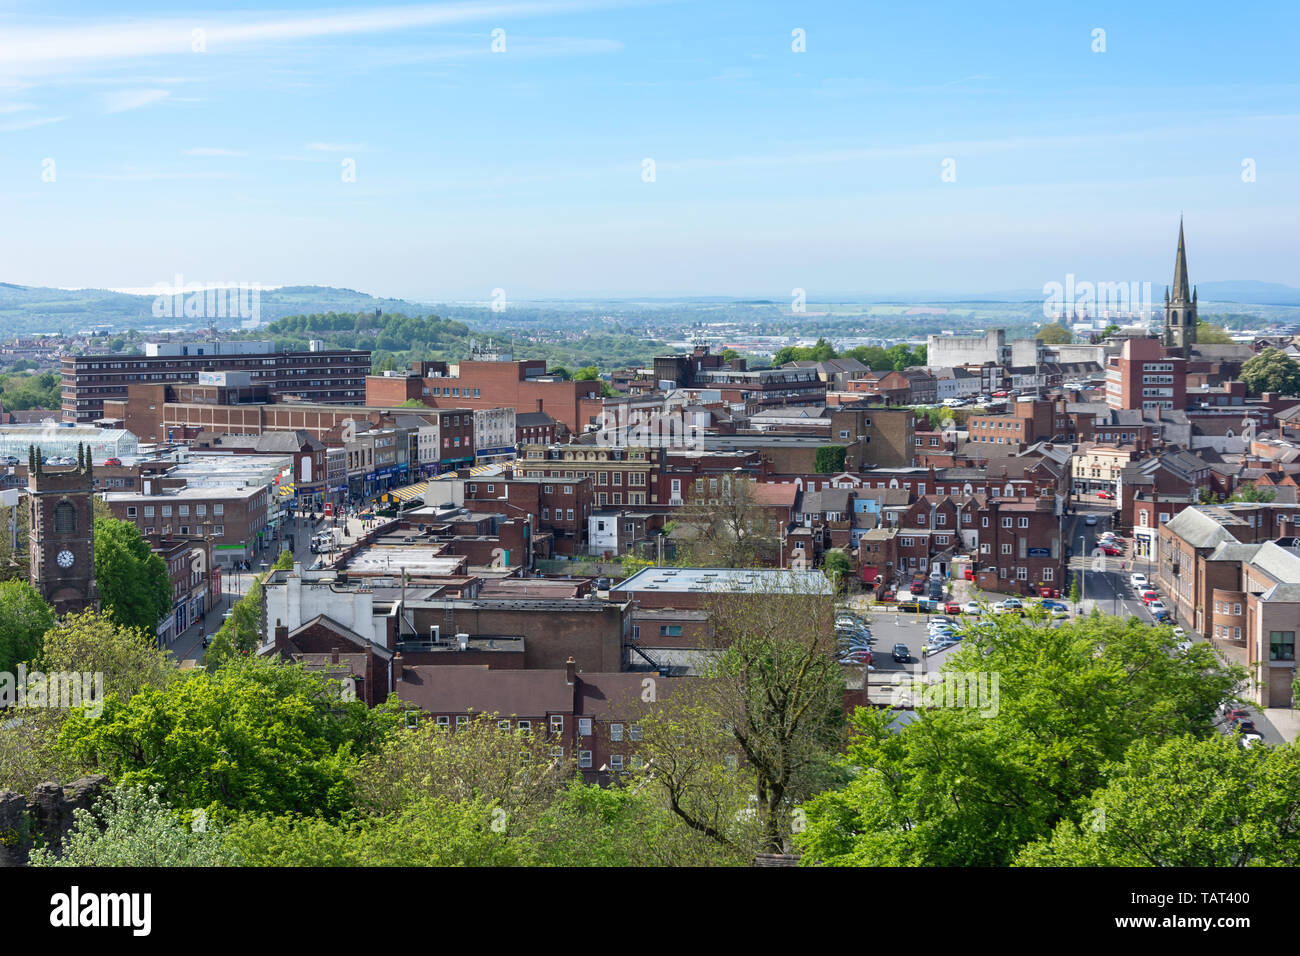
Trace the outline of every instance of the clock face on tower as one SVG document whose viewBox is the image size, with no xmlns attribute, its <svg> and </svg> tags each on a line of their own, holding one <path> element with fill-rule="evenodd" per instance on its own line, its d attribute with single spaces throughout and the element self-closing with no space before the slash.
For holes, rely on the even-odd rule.
<svg viewBox="0 0 1300 956">
<path fill-rule="evenodd" d="M 74 562 L 74 555 L 70 550 L 64 549 L 59 552 L 56 558 L 58 565 L 62 568 L 70 568 Z"/>
</svg>

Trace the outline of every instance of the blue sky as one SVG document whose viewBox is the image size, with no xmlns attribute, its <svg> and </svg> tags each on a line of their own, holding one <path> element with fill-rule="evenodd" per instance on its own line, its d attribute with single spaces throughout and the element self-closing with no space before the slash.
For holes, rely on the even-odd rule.
<svg viewBox="0 0 1300 956">
<path fill-rule="evenodd" d="M 1294 62 L 1300 4 L 1118 3 L 713 3 L 556 0 L 448 4 L 222 3 L 178 13 L 179 4 L 0 0 L 0 281 L 59 286 L 151 287 L 180 273 L 188 280 L 333 285 L 430 301 L 563 296 L 725 295 L 786 297 L 799 286 L 811 302 L 854 293 L 973 292 L 1028 288 L 1063 280 L 1169 282 L 1179 213 L 1185 214 L 1192 280 L 1258 279 L 1300 285 L 1300 79 Z M 805 31 L 806 52 L 792 51 L 794 29 Z M 505 52 L 492 52 L 493 30 L 504 30 Z M 1242 182 L 1243 160 L 1254 160 L 1255 182 Z M 643 181 L 643 160 L 655 160 L 654 182 Z M 1094 52 L 1094 29 L 1104 29 L 1105 52 Z M 354 162 L 355 182 L 344 182 L 344 161 Z"/>
</svg>

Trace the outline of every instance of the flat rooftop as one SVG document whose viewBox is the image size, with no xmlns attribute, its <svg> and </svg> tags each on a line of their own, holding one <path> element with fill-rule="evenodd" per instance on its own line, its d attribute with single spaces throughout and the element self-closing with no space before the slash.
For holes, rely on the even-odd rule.
<svg viewBox="0 0 1300 956">
<path fill-rule="evenodd" d="M 765 569 L 698 568 L 651 567 L 642 569 L 613 588 L 617 592 L 653 591 L 675 593 L 778 593 L 831 594 L 831 586 L 826 577 L 817 572 Z"/>
<path fill-rule="evenodd" d="M 416 545 L 388 546 L 370 546 L 357 554 L 347 563 L 345 569 L 349 574 L 386 576 L 399 575 L 404 571 L 411 575 L 455 576 L 465 563 L 464 555 L 442 555 L 442 547 L 424 547 Z"/>
</svg>

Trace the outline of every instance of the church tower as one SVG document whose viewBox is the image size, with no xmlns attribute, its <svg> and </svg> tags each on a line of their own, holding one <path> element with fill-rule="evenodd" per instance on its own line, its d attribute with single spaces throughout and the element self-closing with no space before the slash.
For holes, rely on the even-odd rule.
<svg viewBox="0 0 1300 956">
<path fill-rule="evenodd" d="M 1189 286 L 1182 221 L 1180 216 L 1180 224 L 1172 296 L 1169 288 L 1166 287 L 1162 343 L 1168 347 L 1185 349 L 1195 344 L 1198 320 L 1196 291 Z"/>
<path fill-rule="evenodd" d="M 29 540 L 29 564 L 30 582 L 59 615 L 98 607 L 98 594 L 94 576 L 93 483 L 90 447 L 78 445 L 78 465 L 45 470 L 39 448 L 29 446 L 29 474 L 28 497 L 30 505 Z"/>
</svg>

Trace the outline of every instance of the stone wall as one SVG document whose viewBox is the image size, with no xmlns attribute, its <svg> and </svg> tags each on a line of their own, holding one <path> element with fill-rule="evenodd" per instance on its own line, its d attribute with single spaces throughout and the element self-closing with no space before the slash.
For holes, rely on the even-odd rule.
<svg viewBox="0 0 1300 956">
<path fill-rule="evenodd" d="M 26 866 L 30 851 L 35 845 L 59 847 L 75 822 L 74 814 L 77 809 L 89 810 L 110 782 L 105 775 L 94 775 L 81 778 L 64 787 L 52 781 L 39 784 L 30 800 L 11 790 L 0 791 L 0 867 Z"/>
</svg>

